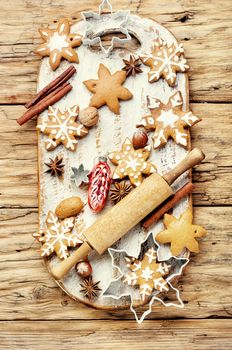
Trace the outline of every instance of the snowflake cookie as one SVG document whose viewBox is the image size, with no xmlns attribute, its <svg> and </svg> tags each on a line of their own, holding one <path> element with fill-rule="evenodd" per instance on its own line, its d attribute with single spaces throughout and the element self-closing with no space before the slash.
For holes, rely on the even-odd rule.
<svg viewBox="0 0 232 350">
<path fill-rule="evenodd" d="M 144 126 L 148 130 L 155 130 L 153 137 L 154 144 L 154 149 L 161 147 L 166 144 L 168 139 L 171 137 L 178 144 L 187 147 L 188 135 L 186 128 L 192 126 L 202 120 L 194 115 L 191 111 L 183 111 L 183 100 L 180 92 L 178 91 L 171 96 L 167 104 L 162 103 L 159 99 L 148 96 L 148 107 L 151 111 L 151 115 L 146 116 L 142 118 L 142 122 L 137 126 Z"/>
<path fill-rule="evenodd" d="M 64 19 L 59 22 L 57 27 L 55 30 L 44 28 L 39 29 L 40 34 L 45 43 L 41 44 L 35 52 L 41 56 L 49 56 L 49 62 L 52 69 L 55 70 L 60 64 L 62 58 L 64 58 L 71 62 L 79 62 L 78 55 L 76 51 L 72 48 L 75 47 L 80 46 L 82 42 L 81 35 L 77 34 L 70 34 L 70 25 L 68 19 Z"/>
<path fill-rule="evenodd" d="M 176 81 L 176 72 L 185 72 L 190 67 L 185 63 L 187 62 L 183 55 L 184 51 L 182 43 L 173 43 L 169 45 L 163 40 L 160 38 L 155 41 L 151 54 L 145 54 L 140 57 L 144 64 L 150 67 L 150 71 L 148 73 L 148 81 L 151 83 L 158 81 L 160 77 L 164 77 L 170 86 L 174 86 Z"/>
<path fill-rule="evenodd" d="M 79 106 L 74 106 L 67 109 L 63 114 L 59 109 L 50 106 L 48 112 L 48 120 L 43 119 L 41 124 L 37 125 L 38 129 L 45 134 L 48 135 L 48 139 L 45 141 L 46 149 L 50 151 L 56 148 L 61 143 L 68 149 L 72 151 L 76 149 L 78 142 L 76 138 L 79 137 L 85 137 L 88 133 L 88 129 L 83 126 L 83 125 L 76 122 L 79 110 Z"/>
<path fill-rule="evenodd" d="M 155 165 L 151 163 L 146 161 L 150 155 L 150 149 L 151 149 L 150 145 L 146 146 L 146 147 L 135 150 L 132 143 L 128 137 L 124 142 L 120 151 L 114 151 L 108 155 L 113 164 L 117 165 L 113 175 L 113 179 L 122 179 L 128 176 L 131 182 L 134 186 L 138 186 L 142 183 L 143 177 L 142 179 L 142 174 L 148 175 L 156 171 Z"/>
<path fill-rule="evenodd" d="M 37 233 L 33 234 L 33 238 L 34 237 L 39 240 L 42 244 L 40 251 L 42 257 L 51 255 L 54 251 L 60 259 L 66 259 L 69 255 L 68 251 L 68 247 L 75 247 L 79 244 L 81 244 L 84 242 L 78 238 L 77 234 L 71 233 L 74 226 L 74 217 L 67 218 L 61 222 L 60 222 L 55 214 L 51 211 L 49 211 L 46 220 L 46 224 L 47 228 L 45 230 L 41 230 Z"/>
<path fill-rule="evenodd" d="M 192 213 L 189 208 L 178 219 L 171 215 L 165 213 L 163 222 L 166 229 L 156 235 L 156 241 L 163 244 L 170 243 L 171 245 L 170 249 L 173 255 L 176 256 L 180 254 L 183 250 L 185 248 L 192 252 L 197 253 L 199 252 L 199 245 L 196 238 L 204 237 L 206 234 L 206 230 L 202 227 L 198 225 L 192 225 L 193 217 Z"/>
<path fill-rule="evenodd" d="M 153 290 L 157 290 L 161 292 L 169 290 L 168 283 L 163 277 L 169 274 L 170 268 L 171 267 L 164 262 L 157 262 L 157 255 L 154 248 L 149 248 L 141 260 L 137 259 L 133 257 L 125 257 L 126 263 L 126 266 L 132 271 L 125 275 L 123 282 L 128 284 L 134 286 L 138 285 L 141 297 L 143 301 L 152 294 Z"/>
</svg>

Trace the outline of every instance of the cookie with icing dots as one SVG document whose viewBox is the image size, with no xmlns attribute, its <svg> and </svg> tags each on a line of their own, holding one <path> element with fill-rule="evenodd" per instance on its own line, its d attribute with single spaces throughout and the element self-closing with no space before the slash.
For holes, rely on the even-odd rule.
<svg viewBox="0 0 232 350">
<path fill-rule="evenodd" d="M 134 286 L 139 286 L 139 291 L 143 301 L 152 294 L 153 290 L 157 290 L 160 292 L 167 291 L 169 290 L 169 286 L 167 282 L 164 278 L 164 276 L 168 275 L 171 267 L 164 262 L 157 262 L 157 255 L 154 249 L 150 248 L 146 252 L 141 260 L 137 259 L 133 257 L 125 257 L 126 265 L 130 270 L 124 277 L 123 282 L 129 285 Z"/>
<path fill-rule="evenodd" d="M 192 224 L 193 218 L 192 211 L 188 208 L 178 219 L 171 215 L 167 214 L 164 215 L 164 220 L 163 220 L 166 230 L 159 233 L 155 236 L 156 241 L 163 244 L 170 243 L 170 248 L 173 255 L 176 256 L 180 254 L 183 250 L 185 248 L 192 252 L 197 253 L 199 252 L 199 246 L 198 242 L 196 238 L 204 237 L 207 233 L 205 229 L 201 226 Z"/>
<path fill-rule="evenodd" d="M 42 28 L 38 30 L 44 42 L 45 43 L 41 44 L 35 52 L 41 56 L 49 56 L 49 64 L 54 71 L 60 64 L 62 57 L 69 61 L 78 63 L 79 61 L 77 52 L 73 48 L 81 45 L 82 41 L 82 36 L 78 34 L 70 34 L 70 25 L 68 19 L 62 19 L 58 24 L 57 28 L 53 30 L 48 28 Z"/>
<path fill-rule="evenodd" d="M 184 51 L 182 43 L 173 43 L 169 45 L 165 41 L 160 38 L 158 38 L 154 43 L 152 50 L 150 54 L 145 54 L 140 57 L 144 64 L 150 67 L 150 71 L 148 73 L 148 80 L 151 84 L 157 81 L 162 77 L 167 81 L 170 86 L 174 86 L 176 81 L 176 77 L 178 72 L 183 72 L 187 71 L 190 67 L 186 64 L 187 62 L 184 56 Z"/>
<path fill-rule="evenodd" d="M 128 176 L 132 185 L 138 186 L 142 183 L 143 179 L 142 174 L 150 175 L 152 173 L 156 171 L 156 166 L 147 160 L 150 155 L 151 146 L 149 145 L 143 148 L 138 149 L 134 149 L 133 145 L 129 138 L 127 138 L 122 145 L 121 150 L 112 152 L 108 156 L 112 163 L 116 165 L 116 168 L 113 174 L 113 179 L 122 179 Z"/>
<path fill-rule="evenodd" d="M 88 129 L 81 124 L 76 122 L 77 117 L 79 112 L 79 107 L 76 105 L 70 108 L 69 108 L 62 113 L 59 109 L 54 107 L 50 106 L 48 112 L 48 118 L 46 121 L 43 117 L 42 123 L 37 125 L 37 127 L 40 131 L 49 136 L 45 141 L 45 146 L 48 151 L 55 149 L 59 144 L 63 144 L 66 148 L 72 151 L 75 151 L 78 143 L 77 138 L 85 137 L 88 133 Z"/>
<path fill-rule="evenodd" d="M 112 74 L 107 67 L 100 63 L 98 71 L 98 80 L 93 79 L 89 80 L 83 82 L 86 87 L 94 94 L 91 98 L 89 106 L 99 108 L 104 105 L 107 105 L 110 110 L 115 114 L 119 114 L 120 110 L 120 105 L 119 101 L 121 100 L 125 101 L 131 99 L 133 96 L 131 92 L 126 88 L 121 85 L 125 82 L 127 76 L 125 71 L 118 71 Z"/>
<path fill-rule="evenodd" d="M 150 115 L 143 117 L 141 123 L 136 126 L 142 126 L 149 130 L 154 130 L 154 133 L 152 137 L 154 149 L 164 146 L 167 142 L 170 137 L 178 144 L 182 146 L 187 147 L 188 141 L 188 133 L 186 128 L 192 126 L 202 120 L 196 116 L 190 111 L 183 111 L 183 100 L 180 92 L 178 91 L 169 98 L 169 99 L 167 104 L 162 103 L 159 99 L 148 96 L 148 107 L 152 113 Z"/>
</svg>

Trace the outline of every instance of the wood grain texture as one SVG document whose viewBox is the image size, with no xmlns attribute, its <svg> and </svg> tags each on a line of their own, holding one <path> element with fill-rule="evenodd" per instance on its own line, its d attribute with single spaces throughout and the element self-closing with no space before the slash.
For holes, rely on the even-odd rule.
<svg viewBox="0 0 232 350">
<path fill-rule="evenodd" d="M 1 239 L 0 252 L 0 349 L 64 349 L 93 347 L 97 349 L 145 349 L 152 348 L 165 349 L 170 348 L 170 340 L 173 349 L 231 349 L 232 292 L 231 287 L 231 209 L 232 201 L 231 178 L 231 150 L 232 90 L 231 86 L 232 76 L 231 62 L 232 48 L 229 44 L 232 36 L 231 0 L 184 0 L 175 0 L 156 2 L 152 0 L 111 0 L 115 9 L 129 9 L 138 14 L 152 17 L 172 31 L 184 44 L 186 55 L 191 66 L 190 74 L 190 95 L 192 103 L 192 110 L 204 120 L 192 128 L 193 146 L 201 147 L 207 155 L 206 161 L 193 172 L 195 184 L 194 196 L 195 212 L 196 222 L 206 226 L 209 232 L 201 245 L 203 251 L 194 257 L 179 284 L 185 304 L 185 309 L 164 308 L 157 305 L 151 317 L 165 320 L 147 320 L 140 326 L 128 319 L 132 315 L 125 311 L 110 313 L 92 309 L 69 299 L 50 278 L 37 252 L 38 246 L 30 235 L 37 229 L 37 142 L 34 120 L 19 129 L 15 121 L 25 110 L 21 105 L 34 95 L 40 59 L 32 53 L 40 41 L 37 29 L 41 24 L 45 26 L 63 16 L 72 16 L 74 21 L 82 10 L 97 9 L 97 0 L 88 0 L 64 2 L 60 0 L 6 1 L 0 0 L 0 87 L 1 91 L 0 102 L 0 173 L 0 235 Z"/>
<path fill-rule="evenodd" d="M 87 307 L 72 300 L 58 288 L 49 275 L 38 253 L 39 245 L 32 237 L 32 233 L 36 230 L 38 215 L 36 209 L 4 209 L 1 214 L 1 225 L 2 229 L 0 253 L 1 286 L 0 295 L 0 320 L 23 319 L 37 320 L 42 319 L 97 319 L 108 318 L 121 319 L 134 318 L 129 310 L 109 313 Z M 208 232 L 208 236 L 200 243 L 201 253 L 191 257 L 191 261 L 178 285 L 185 305 L 185 309 L 173 308 L 164 308 L 160 303 L 155 303 L 154 312 L 149 316 L 153 318 L 173 318 L 177 317 L 192 318 L 217 317 L 230 317 L 232 313 L 232 284 L 230 283 L 232 272 L 228 267 L 231 258 L 232 242 L 231 238 L 232 224 L 230 218 L 232 214 L 232 207 L 198 207 L 194 209 L 195 222 L 204 226 Z"/>
<path fill-rule="evenodd" d="M 6 350 L 16 350 L 20 349 L 27 350 L 35 349 L 39 350 L 43 350 L 46 343 L 46 349 L 56 349 L 67 350 L 71 349 L 86 350 L 87 347 L 101 350 L 104 348 L 109 350 L 118 349 L 119 343 L 122 350 L 135 349 L 146 350 L 150 348 L 162 350 L 167 348 L 167 338 L 171 340 L 173 350 L 185 349 L 192 350 L 196 349 L 213 350 L 218 350 L 231 349 L 231 336 L 232 326 L 230 320 L 178 320 L 174 321 L 147 321 L 138 327 L 133 321 L 122 322 L 118 321 L 99 321 L 97 324 L 89 321 L 77 321 L 21 322 L 0 322 L 0 339 L 2 348 Z M 220 337 L 216 337 L 215 328 L 220 333 Z"/>
<path fill-rule="evenodd" d="M 196 168 L 193 173 L 193 178 L 195 185 L 193 196 L 195 205 L 232 205 L 232 189 L 231 184 L 232 180 L 231 163 L 231 139 L 232 111 L 230 104 L 203 104 L 192 103 L 191 107 L 194 113 L 198 116 L 202 118 L 201 122 L 192 128 L 192 146 L 201 148 L 206 155 L 206 158 L 201 165 Z M 1 141 L 0 156 L 0 169 L 1 173 L 0 182 L 1 191 L 0 202 L 0 207 L 15 207 L 19 208 L 38 207 L 37 192 L 37 138 L 35 130 L 36 121 L 34 119 L 22 127 L 18 126 L 15 120 L 24 110 L 24 106 L 0 106 L 0 137 Z"/>
<path fill-rule="evenodd" d="M 212 0 L 209 5 L 208 0 L 194 1 L 166 1 L 156 2 L 154 7 L 154 0 L 112 0 L 113 9 L 129 9 L 134 13 L 153 18 L 169 29 L 179 40 L 183 41 L 187 57 L 191 67 L 190 73 L 190 98 L 194 101 L 232 101 L 232 73 L 231 64 L 232 46 L 227 44 L 231 40 L 232 32 L 231 5 L 229 0 Z M 56 22 L 60 17 L 72 15 L 73 20 L 80 18 L 80 11 L 92 9 L 97 10 L 98 2 L 93 0 L 78 1 L 78 7 L 75 0 L 71 0 L 65 3 L 59 0 L 53 2 L 37 0 L 33 1 L 18 0 L 14 2 L 12 0 L 2 1 L 0 19 L 1 24 L 0 43 L 0 56 L 1 60 L 0 83 L 1 96 L 0 103 L 24 103 L 33 96 L 36 90 L 37 73 L 40 59 L 32 53 L 41 41 L 38 32 L 38 27 Z M 23 21 L 18 20 L 23 17 Z"/>
</svg>

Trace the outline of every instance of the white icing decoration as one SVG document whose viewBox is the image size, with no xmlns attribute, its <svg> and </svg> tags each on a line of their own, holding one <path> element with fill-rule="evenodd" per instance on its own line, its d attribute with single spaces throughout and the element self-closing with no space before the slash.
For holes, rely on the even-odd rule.
<svg viewBox="0 0 232 350">
<path fill-rule="evenodd" d="M 53 51 L 56 50 L 61 51 L 65 48 L 69 47 L 69 44 L 67 40 L 67 36 L 65 35 L 60 35 L 59 33 L 55 32 L 54 33 L 52 36 L 50 36 L 49 40 L 46 45 L 51 50 L 49 51 Z"/>
<path fill-rule="evenodd" d="M 174 83 L 176 76 L 176 74 L 172 67 L 177 65 L 182 72 L 186 71 L 189 67 L 186 63 L 187 62 L 185 58 L 177 55 L 180 53 L 183 53 L 183 44 L 175 44 L 175 50 L 171 53 L 169 47 L 164 44 L 163 40 L 159 41 L 160 51 L 158 51 L 157 56 L 153 56 L 152 54 L 148 54 L 140 55 L 144 63 L 147 64 L 147 61 L 151 59 L 153 63 L 153 65 L 158 66 L 153 62 L 160 62 L 161 64 L 158 69 L 151 69 L 148 74 L 149 82 L 157 81 L 161 75 L 163 71 L 167 73 L 166 78 L 170 83 Z"/>
<path fill-rule="evenodd" d="M 178 115 L 174 114 L 172 110 L 164 111 L 162 109 L 161 114 L 156 120 L 162 123 L 163 123 L 163 128 L 169 127 L 173 128 L 175 126 L 175 122 L 179 120 L 181 118 Z M 154 119 L 153 122 L 154 124 Z"/>
</svg>

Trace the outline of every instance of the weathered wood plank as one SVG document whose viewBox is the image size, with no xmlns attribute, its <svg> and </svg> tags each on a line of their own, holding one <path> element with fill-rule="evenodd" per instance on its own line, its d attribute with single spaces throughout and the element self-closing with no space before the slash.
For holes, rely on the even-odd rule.
<svg viewBox="0 0 232 350">
<path fill-rule="evenodd" d="M 72 300 L 58 288 L 48 273 L 38 253 L 39 244 L 32 237 L 32 233 L 37 230 L 37 213 L 35 209 L 0 209 L 1 229 L 0 266 L 1 285 L 0 296 L 0 320 L 28 319 L 33 320 L 50 319 L 93 319 L 112 318 L 117 319 L 134 318 L 130 311 L 107 312 L 90 308 Z M 232 244 L 231 236 L 232 228 L 231 218 L 232 212 L 232 207 L 197 207 L 194 212 L 195 222 L 206 227 L 208 235 L 201 243 L 201 253 L 191 257 L 191 261 L 178 285 L 181 291 L 181 295 L 185 305 L 184 309 L 171 307 L 165 308 L 156 302 L 151 318 L 170 318 L 181 317 L 185 318 L 224 317 L 232 317 L 232 286 L 231 282 L 232 272 L 230 268 Z"/>
<path fill-rule="evenodd" d="M 231 84 L 232 76 L 231 62 L 232 48 L 228 43 L 232 35 L 231 5 L 229 0 L 211 1 L 210 6 L 207 0 L 203 0 L 200 2 L 188 0 L 184 2 L 179 1 L 157 2 L 155 8 L 152 0 L 119 1 L 113 0 L 112 4 L 115 9 L 127 9 L 144 16 L 152 17 L 172 31 L 178 39 L 184 41 L 186 54 L 191 67 L 190 74 L 190 96 L 192 101 L 232 101 L 232 88 Z M 26 2 L 22 0 L 10 1 L 1 2 L 1 9 L 0 20 L 1 24 L 0 43 L 1 68 L 0 75 L 0 88 L 1 92 L 0 103 L 23 103 L 34 94 L 36 87 L 36 81 L 40 59 L 32 53 L 40 41 L 37 29 L 41 26 L 57 21 L 61 16 L 72 16 L 74 20 L 79 17 L 82 10 L 97 9 L 98 2 L 91 0 L 79 3 L 77 8 L 75 0 L 71 0 L 64 4 L 61 0 L 57 0 L 54 4 L 40 1 Z M 23 21 L 18 20 L 23 17 Z"/>
<path fill-rule="evenodd" d="M 199 205 L 232 204 L 232 191 L 231 184 L 232 180 L 231 163 L 231 135 L 232 113 L 231 106 L 227 104 L 191 104 L 194 113 L 202 117 L 203 121 L 192 128 L 192 137 L 193 145 L 201 148 L 206 154 L 206 159 L 194 172 L 194 181 L 196 186 L 194 192 L 194 204 Z M 1 170 L 0 185 L 1 189 L 0 202 L 0 207 L 37 207 L 37 137 L 35 129 L 36 121 L 32 120 L 27 124 L 20 128 L 15 121 L 24 110 L 24 106 L 0 106 L 0 136 L 1 140 L 0 159 L 0 172 Z"/>
<path fill-rule="evenodd" d="M 97 349 L 139 349 L 144 350 L 158 348 L 159 350 L 170 348 L 170 341 L 172 350 L 185 348 L 189 350 L 200 349 L 220 350 L 231 349 L 231 337 L 232 325 L 230 320 L 177 320 L 173 321 L 147 321 L 138 327 L 136 323 L 132 321 L 117 322 L 115 321 L 100 321 L 96 322 L 86 321 L 70 321 L 28 322 L 24 321 L 12 322 L 1 322 L 0 325 L 0 349 L 9 350 L 14 350 L 18 349 L 29 350 L 36 349 L 41 350 L 45 348 L 49 350 L 56 348 L 64 350 L 71 349 L 85 350 L 87 347 Z"/>
</svg>

